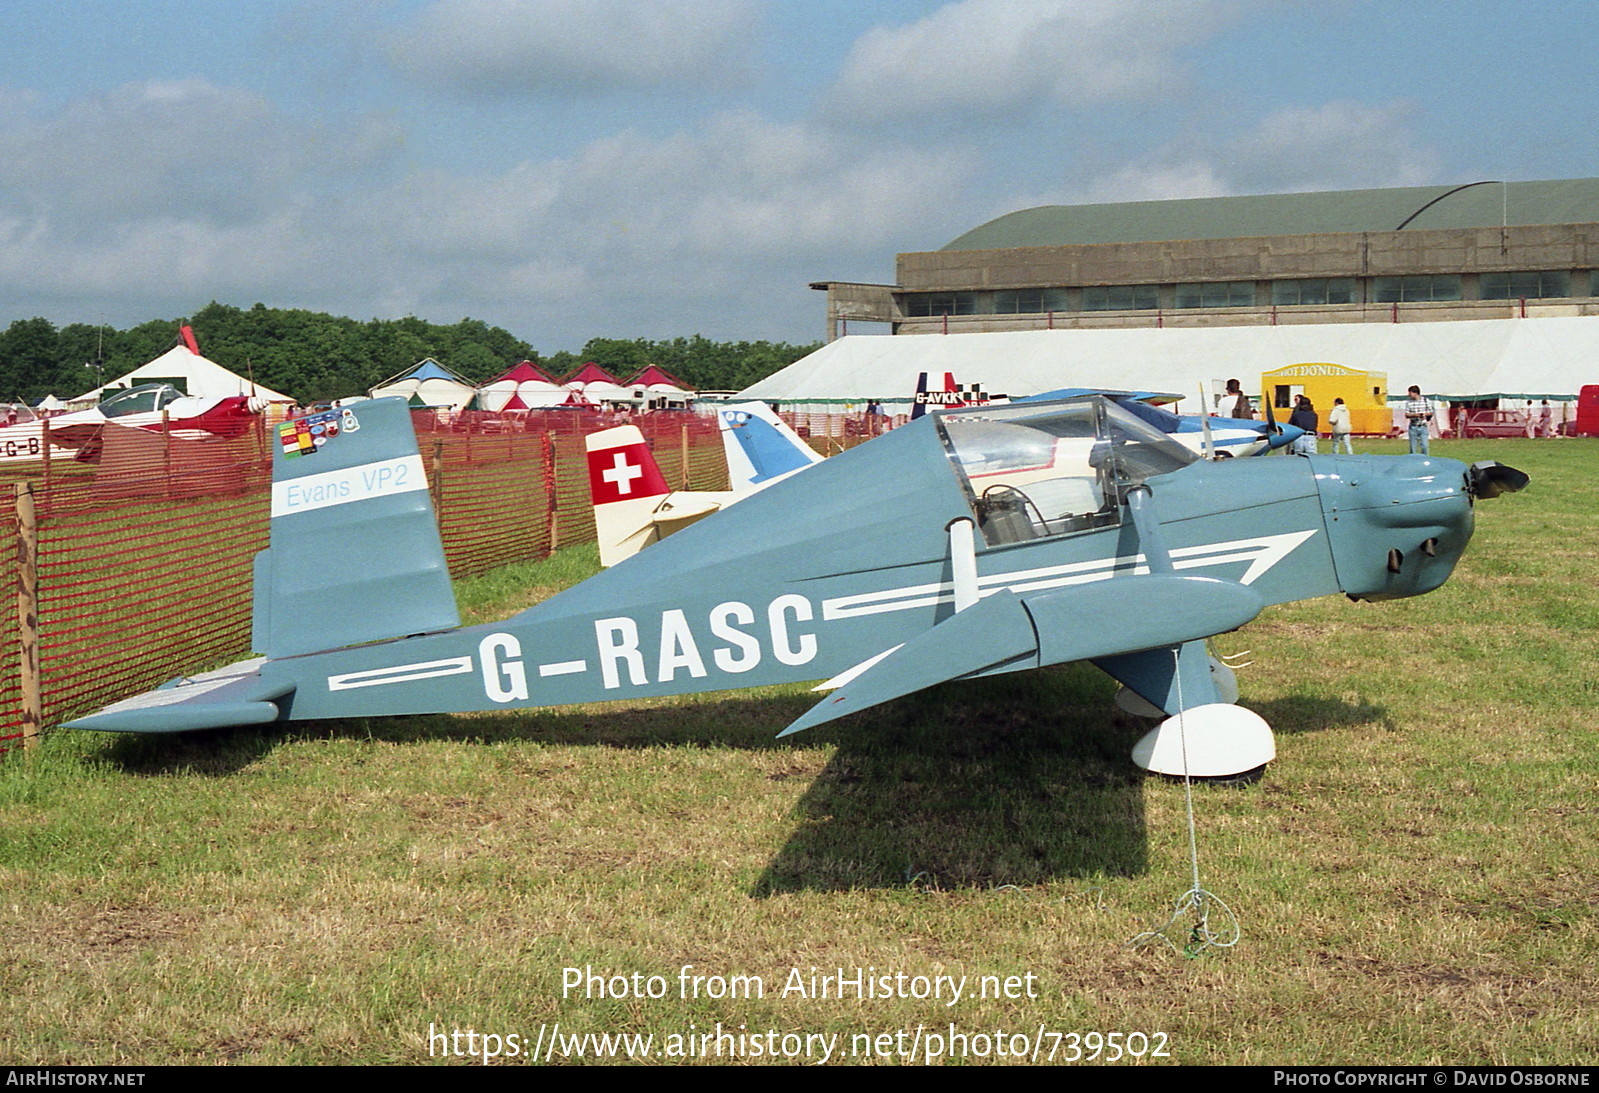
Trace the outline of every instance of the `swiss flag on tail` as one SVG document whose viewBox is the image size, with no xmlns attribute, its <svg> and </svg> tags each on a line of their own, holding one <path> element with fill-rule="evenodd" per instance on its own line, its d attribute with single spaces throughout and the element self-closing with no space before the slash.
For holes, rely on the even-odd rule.
<svg viewBox="0 0 1599 1093">
<path fill-rule="evenodd" d="M 589 478 L 592 500 L 596 506 L 617 502 L 665 495 L 671 491 L 644 442 L 640 439 L 633 442 L 587 451 Z"/>
</svg>

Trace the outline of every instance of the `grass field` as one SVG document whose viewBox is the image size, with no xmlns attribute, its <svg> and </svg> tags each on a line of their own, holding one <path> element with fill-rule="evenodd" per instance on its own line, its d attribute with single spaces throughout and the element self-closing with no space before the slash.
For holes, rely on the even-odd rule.
<svg viewBox="0 0 1599 1093">
<path fill-rule="evenodd" d="M 1599 590 L 1593 555 L 1599 446 L 1587 441 L 1437 444 L 1438 455 L 1502 459 L 1534 475 L 1528 491 L 1480 506 L 1476 539 L 1449 585 L 1422 599 L 1375 605 L 1330 598 L 1278 608 L 1217 643 L 1223 653 L 1254 650 L 1241 697 L 1278 730 L 1279 760 L 1258 786 L 1194 792 L 1202 883 L 1237 912 L 1238 946 L 1193 957 L 1125 942 L 1161 924 L 1190 881 L 1183 786 L 1137 776 L 1126 753 L 1144 727 L 1111 712 L 1112 683 L 1085 666 L 943 687 L 794 739 L 773 739 L 814 697 L 801 688 L 491 716 L 380 719 L 146 740 L 58 732 L 0 766 L 0 1059 L 13 1064 L 459 1062 L 448 1050 L 547 1051 L 553 1032 L 650 1035 L 652 1057 L 762 1062 L 791 1048 L 812 1061 L 924 1061 L 935 1048 L 977 1063 L 1130 1052 L 1151 1063 L 1593 1064 L 1599 1057 L 1599 672 Z M 461 583 L 462 611 L 476 621 L 504 615 L 592 570 L 591 550 Z M 963 997 L 814 996 L 811 977 L 840 972 L 892 990 L 964 981 Z M 567 984 L 584 967 L 607 981 L 603 998 Z"/>
</svg>

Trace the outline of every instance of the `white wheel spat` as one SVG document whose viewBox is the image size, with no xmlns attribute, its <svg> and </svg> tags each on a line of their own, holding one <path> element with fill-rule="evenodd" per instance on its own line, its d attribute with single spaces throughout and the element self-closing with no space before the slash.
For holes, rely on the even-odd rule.
<svg viewBox="0 0 1599 1093">
<path fill-rule="evenodd" d="M 1226 703 L 1214 703 L 1195 707 L 1177 716 L 1170 717 L 1148 733 L 1133 747 L 1132 758 L 1145 770 L 1178 777 L 1222 778 L 1240 775 L 1262 766 L 1275 758 L 1274 737 L 1267 722 L 1251 710 Z"/>
</svg>

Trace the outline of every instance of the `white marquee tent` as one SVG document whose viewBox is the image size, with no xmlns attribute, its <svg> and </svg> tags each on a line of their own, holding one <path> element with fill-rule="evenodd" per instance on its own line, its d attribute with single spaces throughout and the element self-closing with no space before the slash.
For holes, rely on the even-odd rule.
<svg viewBox="0 0 1599 1093">
<path fill-rule="evenodd" d="M 424 359 L 411 368 L 386 380 L 368 391 L 372 398 L 397 396 L 408 399 L 414 408 L 429 407 L 457 411 L 465 407 L 476 395 L 476 385 L 430 357 Z"/>
<path fill-rule="evenodd" d="M 1020 396 L 1071 386 L 1167 391 L 1188 396 L 1234 376 L 1252 391 L 1262 373 L 1296 363 L 1333 363 L 1387 374 L 1390 398 L 1401 398 L 1411 383 L 1437 399 L 1574 399 L 1583 384 L 1599 382 L 1599 316 L 1436 322 L 1332 324 L 1199 328 L 1135 328 L 886 336 L 849 336 L 837 340 L 739 393 L 741 397 L 781 403 L 863 404 L 867 401 L 908 402 L 920 372 L 954 374 L 958 383 L 978 383 L 988 392 Z"/>
<path fill-rule="evenodd" d="M 259 398 L 267 402 L 292 403 L 293 399 L 240 376 L 179 344 L 150 362 L 103 386 L 85 393 L 73 402 L 93 401 L 112 393 L 145 383 L 171 382 L 189 395 L 203 398 L 244 396 Z"/>
</svg>

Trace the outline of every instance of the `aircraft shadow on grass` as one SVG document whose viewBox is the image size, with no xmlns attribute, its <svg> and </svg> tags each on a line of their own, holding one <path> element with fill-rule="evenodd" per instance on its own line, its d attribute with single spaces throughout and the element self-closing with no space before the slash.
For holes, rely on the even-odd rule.
<svg viewBox="0 0 1599 1093">
<path fill-rule="evenodd" d="M 967 888 L 1141 874 L 1148 866 L 1141 771 L 1127 760 L 1127 748 L 1148 725 L 1113 709 L 1114 682 L 1085 665 L 944 685 L 856 715 L 831 734 L 832 755 L 820 773 L 805 765 L 768 777 L 812 779 L 794 808 L 795 827 L 750 892 L 760 899 L 785 892 L 907 887 Z M 400 744 L 446 739 L 481 742 L 518 741 L 628 749 L 683 746 L 782 752 L 814 742 L 778 740 L 776 733 L 813 702 L 809 692 L 646 706 L 602 706 L 493 715 L 352 719 L 160 736 L 120 736 L 109 739 L 105 759 L 131 775 L 230 777 L 296 739 L 369 740 Z M 1259 707 L 1290 734 L 1385 721 L 1382 708 L 1292 694 Z"/>
<path fill-rule="evenodd" d="M 1000 677 L 940 687 L 898 701 L 843 727 L 835 736 L 837 750 L 796 804 L 796 828 L 751 890 L 759 898 L 792 891 L 828 891 L 863 888 L 986 888 L 1006 884 L 1029 885 L 1064 878 L 1138 875 L 1147 863 L 1141 771 L 1127 760 L 1127 750 L 1147 726 L 1110 709 L 1115 683 L 1082 665 L 1032 673 L 1032 678 Z"/>
</svg>

